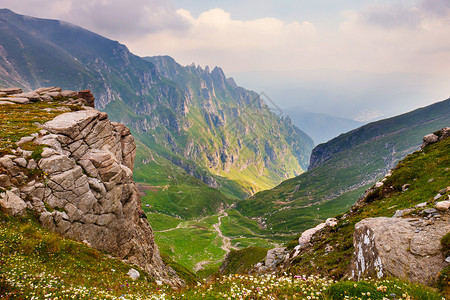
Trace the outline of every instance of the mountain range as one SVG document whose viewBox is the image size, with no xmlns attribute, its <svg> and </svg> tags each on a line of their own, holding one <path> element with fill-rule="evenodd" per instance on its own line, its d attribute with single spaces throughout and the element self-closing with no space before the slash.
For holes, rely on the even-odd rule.
<svg viewBox="0 0 450 300">
<path fill-rule="evenodd" d="M 422 137 L 428 133 L 447 126 L 450 122 L 450 98 L 405 114 L 371 123 L 341 135 L 329 141 L 314 148 L 311 157 L 309 170 L 297 177 L 285 181 L 273 189 L 260 192 L 248 199 L 239 203 L 237 209 L 245 216 L 259 219 L 269 229 L 278 234 L 300 232 L 338 213 L 346 211 L 370 185 L 383 176 L 402 158 L 419 148 Z"/>
<path fill-rule="evenodd" d="M 48 20 L 22 16 L 3 8 L 0 12 L 0 87 L 17 86 L 29 90 L 44 86 L 59 86 L 75 90 L 90 88 L 96 97 L 96 107 L 110 114 L 112 119 L 130 126 L 137 139 L 141 157 L 137 160 L 136 167 L 146 173 L 153 173 L 152 161 L 171 165 L 175 173 L 160 175 L 169 179 L 177 174 L 190 174 L 212 188 L 217 188 L 228 197 L 241 198 L 274 186 L 284 180 L 302 173 L 307 168 L 313 143 L 307 135 L 293 125 L 290 119 L 271 112 L 258 94 L 240 87 L 218 67 L 212 70 L 193 65 L 184 68 L 169 57 L 142 58 L 132 54 L 124 45 L 69 23 L 56 20 Z M 145 182 L 151 185 L 156 182 Z"/>
</svg>

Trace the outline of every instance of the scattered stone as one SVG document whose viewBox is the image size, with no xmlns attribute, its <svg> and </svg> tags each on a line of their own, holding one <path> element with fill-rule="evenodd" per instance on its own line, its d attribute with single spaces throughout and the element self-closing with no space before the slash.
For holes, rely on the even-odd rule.
<svg viewBox="0 0 450 300">
<path fill-rule="evenodd" d="M 393 217 L 394 218 L 400 218 L 412 212 L 414 210 L 410 208 L 407 209 L 399 210 L 398 209 L 395 213 Z"/>
<path fill-rule="evenodd" d="M 69 90 L 65 90 L 61 91 L 61 96 L 64 97 L 71 98 L 78 97 L 78 92 Z"/>
<path fill-rule="evenodd" d="M 14 103 L 9 101 L 0 101 L 0 105 L 14 105 Z"/>
<path fill-rule="evenodd" d="M 88 106 L 94 108 L 95 106 L 94 101 L 94 97 L 90 90 L 83 90 L 78 92 L 78 96 L 79 98 L 83 98 L 86 101 L 87 105 Z"/>
<path fill-rule="evenodd" d="M 26 98 L 33 102 L 41 100 L 40 99 L 40 95 L 37 93 L 33 91 L 34 92 L 22 93 L 18 94 L 14 94 L 14 97 L 17 97 Z"/>
<path fill-rule="evenodd" d="M 439 193 L 434 197 L 434 200 L 437 200 L 443 196 Z"/>
<path fill-rule="evenodd" d="M 27 166 L 27 162 L 25 158 L 21 157 L 14 159 L 13 161 L 18 165 L 24 168 Z"/>
<path fill-rule="evenodd" d="M 317 232 L 321 230 L 326 227 L 326 223 L 322 223 L 313 228 L 311 228 L 303 232 L 299 239 L 299 245 L 302 246 L 308 245 L 313 235 Z"/>
<path fill-rule="evenodd" d="M 443 195 L 450 191 L 450 187 L 446 187 L 448 188 L 441 189 L 439 192 L 439 194 Z"/>
<path fill-rule="evenodd" d="M 419 208 L 423 208 L 427 206 L 427 202 L 423 202 L 423 203 L 418 204 L 414 207 Z"/>
<path fill-rule="evenodd" d="M 445 261 L 448 263 L 450 263 L 450 256 L 446 258 Z"/>
<path fill-rule="evenodd" d="M 434 178 L 431 178 L 427 181 L 429 182 L 433 182 L 434 180 Z"/>
<path fill-rule="evenodd" d="M 382 182 L 378 182 L 375 184 L 375 188 L 378 188 L 384 185 L 384 183 Z"/>
<path fill-rule="evenodd" d="M 436 143 L 439 139 L 439 137 L 437 135 L 433 134 L 429 134 L 423 137 L 423 142 L 421 146 L 421 150 L 422 149 L 428 145 L 434 143 Z"/>
<path fill-rule="evenodd" d="M 26 136 L 28 137 L 23 137 L 17 142 L 16 143 L 19 147 L 24 144 L 30 142 L 34 140 L 34 137 L 30 136 Z"/>
<path fill-rule="evenodd" d="M 61 98 L 62 96 L 61 92 L 57 91 L 53 91 L 55 92 L 49 92 L 46 94 L 52 98 Z"/>
<path fill-rule="evenodd" d="M 0 89 L 0 92 L 7 94 L 5 95 L 9 95 L 23 93 L 23 90 L 19 88 L 9 88 L 5 89 Z"/>
<path fill-rule="evenodd" d="M 450 201 L 448 200 L 444 201 L 441 201 L 437 203 L 436 204 L 436 209 L 441 211 L 445 211 L 450 209 Z"/>
<path fill-rule="evenodd" d="M 6 212 L 7 213 L 13 216 L 24 216 L 26 213 L 27 204 L 15 193 L 18 193 L 18 189 L 13 189 L 0 194 L 0 208 Z"/>
<path fill-rule="evenodd" d="M 402 186 L 402 190 L 403 192 L 409 189 L 410 185 L 411 184 L 405 184 Z"/>
<path fill-rule="evenodd" d="M 434 208 L 427 208 L 429 209 L 425 209 L 423 212 L 427 214 L 432 214 L 437 213 L 437 210 Z"/>
<path fill-rule="evenodd" d="M 41 87 L 43 88 L 39 88 L 36 90 L 34 91 L 40 94 L 48 92 L 57 91 L 61 91 L 61 88 L 55 87 Z"/>
<path fill-rule="evenodd" d="M 129 270 L 127 274 L 128 275 L 134 280 L 138 279 L 140 277 L 140 273 L 136 270 L 133 268 Z"/>
<path fill-rule="evenodd" d="M 7 98 L 0 98 L 0 101 L 6 101 L 15 103 L 20 104 L 26 104 L 30 103 L 30 100 L 27 98 L 19 98 L 9 97 Z"/>
<path fill-rule="evenodd" d="M 325 223 L 326 223 L 326 226 L 330 227 L 334 227 L 338 224 L 336 219 L 334 218 L 328 218 Z"/>
<path fill-rule="evenodd" d="M 286 254 L 286 248 L 284 247 L 279 247 L 281 248 L 276 248 L 268 250 L 265 260 L 265 265 L 266 269 L 271 270 L 275 270 L 278 264 L 285 260 Z"/>
</svg>

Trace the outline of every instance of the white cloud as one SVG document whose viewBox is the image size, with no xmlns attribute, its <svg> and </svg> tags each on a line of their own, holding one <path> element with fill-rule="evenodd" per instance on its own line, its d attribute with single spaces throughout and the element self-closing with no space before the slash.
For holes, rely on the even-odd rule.
<svg viewBox="0 0 450 300">
<path fill-rule="evenodd" d="M 415 5 L 393 4 L 388 6 L 372 5 L 361 11 L 346 12 L 345 17 L 348 19 L 335 29 L 324 29 L 320 25 L 302 21 L 289 23 L 273 18 L 263 18 L 252 20 L 236 20 L 227 12 L 218 8 L 207 11 L 194 18 L 188 10 L 180 9 L 175 12 L 188 26 L 181 30 L 177 28 L 151 33 L 140 39 L 126 41 L 131 49 L 142 55 L 151 55 L 168 54 L 186 64 L 194 61 L 203 65 L 208 64 L 224 66 L 226 71 L 315 69 L 359 70 L 369 72 L 412 72 L 450 75 L 450 11 L 446 0 L 425 0 Z"/>
<path fill-rule="evenodd" d="M 414 2 L 402 0 L 393 1 L 387 5 L 371 4 L 362 10 L 345 12 L 346 21 L 335 28 L 331 28 L 301 20 L 290 22 L 275 18 L 263 18 L 248 20 L 239 20 L 223 9 L 217 8 L 206 11 L 194 17 L 188 9 L 176 9 L 171 0 L 20 0 L 1 0 L 5 6 L 18 12 L 35 16 L 56 18 L 71 22 L 126 44 L 135 53 L 143 56 L 169 54 L 183 64 L 196 63 L 222 66 L 228 72 L 255 70 L 335 69 L 340 70 L 356 70 L 368 72 L 413 72 L 450 75 L 450 2 L 446 0 L 418 0 Z"/>
<path fill-rule="evenodd" d="M 184 23 L 184 19 L 179 17 L 175 12 L 176 10 L 171 1 L 161 0 L 134 0 L 130 1 L 116 0 L 6 0 L 2 0 L 2 5 L 18 13 L 44 18 L 55 18 L 70 22 L 114 39 L 132 38 L 136 38 L 142 35 L 157 31 L 169 29 L 181 30 L 187 26 Z"/>
</svg>

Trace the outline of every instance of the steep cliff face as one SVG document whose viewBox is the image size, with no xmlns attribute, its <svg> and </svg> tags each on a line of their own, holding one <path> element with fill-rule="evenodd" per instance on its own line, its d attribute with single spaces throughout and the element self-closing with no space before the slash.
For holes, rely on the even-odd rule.
<svg viewBox="0 0 450 300">
<path fill-rule="evenodd" d="M 173 285 L 182 285 L 183 283 L 172 269 L 164 265 L 154 242 L 153 232 L 142 210 L 138 191 L 132 178 L 136 147 L 129 129 L 122 124 L 111 122 L 105 113 L 86 108 L 82 110 L 61 114 L 43 125 L 43 129 L 30 137 L 23 138 L 18 143 L 19 147 L 10 154 L 0 157 L 1 183 L 0 206 L 8 212 L 16 215 L 25 214 L 25 207 L 35 212 L 43 226 L 68 238 L 84 242 L 97 249 L 105 251 L 139 266 L 157 279 Z M 24 150 L 19 146 L 33 144 L 41 149 L 33 152 Z"/>
<path fill-rule="evenodd" d="M 278 115 L 270 109 L 263 96 L 238 86 L 232 78 L 227 78 L 222 69 L 217 67 L 210 70 L 208 66 L 204 68 L 195 65 L 181 66 L 168 56 L 145 57 L 145 60 L 153 63 L 160 74 L 176 83 L 181 93 L 183 101 L 178 101 L 178 106 L 172 104 L 171 108 L 182 112 L 173 115 L 178 122 L 168 122 L 169 128 L 171 123 L 178 125 L 161 138 L 152 132 L 154 139 L 158 139 L 158 144 L 164 144 L 184 160 L 192 160 L 201 168 L 242 183 L 249 189 L 253 191 L 273 186 L 282 180 L 299 174 L 306 168 L 309 161 L 309 152 L 314 144 L 309 137 L 293 125 L 289 117 Z M 161 116 L 161 104 L 154 105 L 154 111 L 142 112 L 142 116 L 155 120 L 157 115 Z M 156 131 L 164 130 L 157 122 L 147 121 L 146 124 L 154 124 Z M 140 132 L 145 129 L 136 127 Z M 213 186 L 218 186 L 215 182 Z"/>
</svg>

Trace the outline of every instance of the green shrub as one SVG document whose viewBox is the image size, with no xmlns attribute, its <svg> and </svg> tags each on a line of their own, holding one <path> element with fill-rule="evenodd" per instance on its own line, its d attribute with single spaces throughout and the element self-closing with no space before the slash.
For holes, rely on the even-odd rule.
<svg viewBox="0 0 450 300">
<path fill-rule="evenodd" d="M 60 238 L 56 236 L 52 235 L 48 235 L 43 237 L 41 241 L 35 248 L 35 250 L 44 260 L 54 255 L 59 253 L 60 249 Z"/>
<path fill-rule="evenodd" d="M 447 297 L 450 296 L 450 266 L 445 268 L 439 273 L 437 284 L 437 285 L 440 291 L 445 293 Z"/>
<path fill-rule="evenodd" d="M 449 232 L 441 238 L 442 251 L 445 257 L 450 256 L 450 232 Z"/>
</svg>

